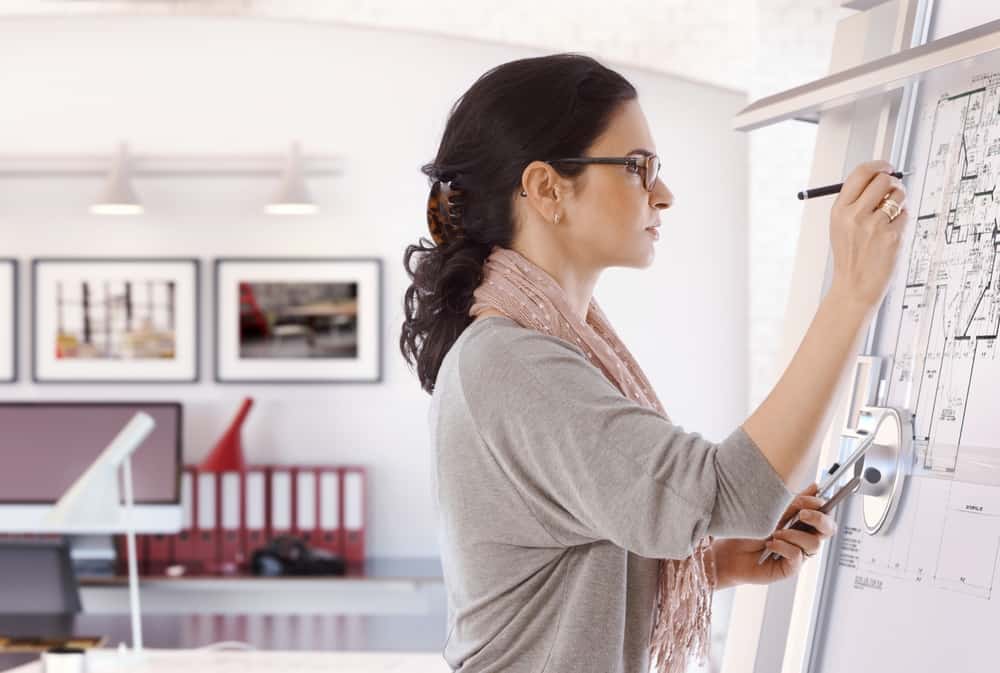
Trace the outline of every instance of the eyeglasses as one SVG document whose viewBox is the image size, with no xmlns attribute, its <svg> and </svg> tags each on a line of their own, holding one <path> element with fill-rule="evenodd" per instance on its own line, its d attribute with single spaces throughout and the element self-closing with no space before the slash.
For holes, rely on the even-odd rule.
<svg viewBox="0 0 1000 673">
<path fill-rule="evenodd" d="M 657 155 L 652 154 L 641 157 L 632 156 L 620 157 L 574 157 L 548 160 L 547 163 L 614 164 L 625 165 L 630 172 L 639 173 L 643 176 L 645 190 L 651 192 L 657 179 L 660 166 L 660 161 Z"/>
</svg>

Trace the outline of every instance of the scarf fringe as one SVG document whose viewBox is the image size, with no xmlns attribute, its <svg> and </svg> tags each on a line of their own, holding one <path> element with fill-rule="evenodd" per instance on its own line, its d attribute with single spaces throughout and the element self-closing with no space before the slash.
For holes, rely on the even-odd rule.
<svg viewBox="0 0 1000 673">
<path fill-rule="evenodd" d="M 700 542 L 691 557 L 683 560 L 661 559 L 659 563 L 658 595 L 649 646 L 650 656 L 654 669 L 659 673 L 684 673 L 690 657 L 697 657 L 700 664 L 705 664 L 709 655 L 711 640 L 712 598 L 717 579 L 711 549 L 711 535 Z"/>
</svg>

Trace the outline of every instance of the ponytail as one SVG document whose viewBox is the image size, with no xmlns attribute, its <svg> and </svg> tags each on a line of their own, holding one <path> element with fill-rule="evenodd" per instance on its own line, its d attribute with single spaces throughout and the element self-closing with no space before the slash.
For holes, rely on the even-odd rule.
<svg viewBox="0 0 1000 673">
<path fill-rule="evenodd" d="M 432 181 L 427 206 L 427 226 L 432 240 L 422 237 L 404 249 L 403 266 L 412 282 L 404 294 L 404 319 L 400 336 L 400 349 L 408 365 L 415 367 L 422 389 L 432 394 L 442 360 L 460 334 L 473 320 L 469 314 L 474 292 L 482 280 L 484 263 L 494 246 L 511 247 L 514 231 L 513 201 L 521 189 L 521 173 L 530 162 L 553 156 L 581 156 L 605 129 L 620 104 L 637 96 L 630 82 L 587 55 L 568 53 L 516 60 L 497 66 L 480 77 L 452 108 L 435 160 L 420 169 Z M 566 177 L 574 177 L 584 170 L 579 163 L 552 167 Z"/>
</svg>

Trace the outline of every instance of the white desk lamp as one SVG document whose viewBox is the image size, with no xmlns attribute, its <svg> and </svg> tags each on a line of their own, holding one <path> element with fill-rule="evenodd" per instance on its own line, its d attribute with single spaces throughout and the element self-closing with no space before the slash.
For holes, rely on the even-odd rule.
<svg viewBox="0 0 1000 673">
<path fill-rule="evenodd" d="M 135 544 L 135 531 L 133 519 L 133 487 L 130 456 L 154 429 L 156 423 L 148 413 L 138 412 L 97 458 L 56 503 L 45 519 L 45 531 L 64 533 L 120 533 L 123 529 L 126 534 L 132 638 L 132 661 L 142 659 L 143 651 Z M 124 469 L 125 507 L 121 506 L 118 472 L 119 465 Z"/>
</svg>

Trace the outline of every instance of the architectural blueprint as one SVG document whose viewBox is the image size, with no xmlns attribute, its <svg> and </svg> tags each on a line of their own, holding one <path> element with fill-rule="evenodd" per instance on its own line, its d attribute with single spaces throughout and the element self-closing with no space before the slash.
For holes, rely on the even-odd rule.
<svg viewBox="0 0 1000 673">
<path fill-rule="evenodd" d="M 915 462 L 893 524 L 883 535 L 867 535 L 856 495 L 842 505 L 826 594 L 825 634 L 816 670 L 827 672 L 867 670 L 947 671 L 982 670 L 982 663 L 996 660 L 995 640 L 1000 619 L 1000 348 L 1000 75 L 1000 54 L 994 53 L 974 69 L 962 64 L 927 73 L 920 85 L 905 169 L 915 171 L 906 180 L 911 217 L 880 319 L 874 354 L 887 359 L 882 371 L 884 403 L 913 412 Z M 934 647 L 907 647 L 922 640 Z"/>
</svg>

